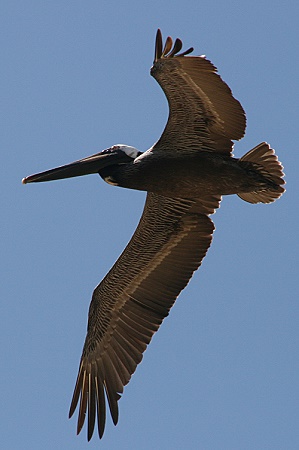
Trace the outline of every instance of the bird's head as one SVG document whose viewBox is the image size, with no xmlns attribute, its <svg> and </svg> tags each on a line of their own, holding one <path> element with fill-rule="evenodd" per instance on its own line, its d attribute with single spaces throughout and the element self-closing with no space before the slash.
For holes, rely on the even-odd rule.
<svg viewBox="0 0 299 450">
<path fill-rule="evenodd" d="M 101 171 L 107 167 L 112 166 L 131 163 L 137 157 L 142 154 L 136 148 L 122 144 L 117 144 L 96 154 L 60 167 L 52 169 L 23 178 L 22 183 L 25 184 L 33 182 L 41 182 L 81 176 L 94 173 L 99 173 L 101 176 Z"/>
</svg>

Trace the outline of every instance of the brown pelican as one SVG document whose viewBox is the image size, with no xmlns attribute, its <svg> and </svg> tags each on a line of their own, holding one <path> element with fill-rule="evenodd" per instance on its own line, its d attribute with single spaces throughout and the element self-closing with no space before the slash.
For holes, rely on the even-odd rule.
<svg viewBox="0 0 299 450">
<path fill-rule="evenodd" d="M 147 197 L 143 213 L 135 233 L 116 263 L 94 291 L 89 311 L 88 328 L 69 414 L 71 418 L 79 402 L 77 433 L 82 429 L 86 414 L 88 418 L 87 434 L 90 441 L 97 420 L 99 437 L 104 433 L 107 399 L 114 424 L 118 422 L 118 401 L 125 385 L 128 383 L 153 335 L 169 312 L 177 297 L 201 263 L 211 243 L 214 226 L 209 216 L 219 207 L 222 195 L 235 194 L 250 203 L 271 203 L 284 193 L 282 167 L 274 152 L 267 143 L 263 142 L 238 159 L 232 157 L 233 141 L 243 138 L 246 122 L 242 105 L 233 96 L 231 90 L 216 72 L 215 66 L 203 56 L 186 56 L 194 50 L 189 49 L 181 53 L 182 43 L 178 38 L 172 46 L 172 39 L 168 37 L 163 48 L 161 33 L 159 29 L 156 38 L 155 57 L 151 72 L 162 88 L 168 100 L 170 111 L 168 121 L 162 136 L 150 149 L 143 153 L 130 146 L 117 145 L 82 160 L 25 178 L 22 183 L 38 182 L 98 173 L 105 181 L 113 185 L 147 191 Z"/>
</svg>

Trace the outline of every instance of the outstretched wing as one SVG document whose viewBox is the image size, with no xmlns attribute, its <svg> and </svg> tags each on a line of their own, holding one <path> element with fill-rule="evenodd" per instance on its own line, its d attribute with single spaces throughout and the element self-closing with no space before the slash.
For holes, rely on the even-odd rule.
<svg viewBox="0 0 299 450">
<path fill-rule="evenodd" d="M 168 198 L 149 192 L 140 222 L 131 240 L 124 251 L 110 271 L 94 291 L 89 312 L 88 329 L 70 410 L 71 417 L 79 401 L 78 434 L 82 428 L 88 412 L 88 440 L 91 438 L 97 416 L 99 436 L 103 435 L 105 424 L 105 393 L 107 398 L 114 424 L 118 421 L 118 402 L 124 386 L 128 383 L 153 335 L 169 312 L 177 296 L 186 285 L 194 272 L 200 265 L 211 243 L 214 226 L 208 215 L 214 212 L 221 200 L 220 196 L 209 197 L 198 200 Z"/>
<path fill-rule="evenodd" d="M 230 89 L 217 73 L 216 67 L 203 56 L 185 56 L 193 51 L 193 47 L 181 53 L 182 42 L 177 38 L 172 48 L 172 40 L 169 36 L 162 51 L 162 35 L 158 29 L 156 40 L 155 60 L 150 73 L 158 82 L 162 88 L 168 100 L 170 112 L 166 127 L 159 141 L 155 144 L 154 148 L 172 151 L 196 151 L 200 150 L 213 151 L 230 154 L 233 146 L 232 140 L 238 140 L 243 137 L 246 125 L 245 113 L 240 103 L 234 98 Z"/>
</svg>

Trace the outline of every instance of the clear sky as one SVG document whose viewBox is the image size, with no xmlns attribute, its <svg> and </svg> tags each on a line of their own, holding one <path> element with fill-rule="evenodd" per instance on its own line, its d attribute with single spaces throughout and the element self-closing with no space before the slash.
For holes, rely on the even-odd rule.
<svg viewBox="0 0 299 450">
<path fill-rule="evenodd" d="M 115 450 L 189 449 L 210 450 L 299 449 L 299 394 L 298 197 L 298 102 L 298 23 L 299 7 L 296 1 L 190 1 L 119 1 L 79 0 L 21 1 L 2 2 L 0 18 L 1 48 L 1 211 L 1 303 L 0 326 L 1 357 L 0 386 L 1 409 L 0 413 L 1 447 L 7 450 L 90 449 Z M 196 54 L 207 54 L 246 110 L 248 122 L 246 137 L 234 148 L 238 157 L 263 140 L 270 142 L 286 168 L 287 192 L 276 204 L 252 206 L 235 197 L 226 197 L 214 217 L 216 228 L 213 244 L 207 256 L 156 335 L 120 401 L 120 420 L 116 428 L 108 421 L 104 439 L 100 443 L 96 434 L 88 445 L 85 430 L 76 438 L 76 419 L 68 420 L 67 416 L 86 330 L 88 308 L 93 289 L 108 271 L 130 238 L 142 211 L 145 193 L 109 187 L 97 175 L 57 182 L 24 186 L 20 180 L 25 176 L 90 155 L 117 143 L 130 144 L 144 151 L 158 139 L 165 125 L 168 110 L 164 94 L 149 72 L 153 59 L 155 33 L 160 26 L 164 36 L 181 37 L 186 48 L 194 46 Z"/>
</svg>

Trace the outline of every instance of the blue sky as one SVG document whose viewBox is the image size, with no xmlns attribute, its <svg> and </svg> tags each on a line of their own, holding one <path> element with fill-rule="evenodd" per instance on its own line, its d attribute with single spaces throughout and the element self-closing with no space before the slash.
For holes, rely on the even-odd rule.
<svg viewBox="0 0 299 450">
<path fill-rule="evenodd" d="M 1 351 L 0 396 L 1 445 L 6 449 L 131 449 L 178 449 L 222 450 L 299 448 L 298 421 L 299 417 L 298 358 L 299 337 L 298 254 L 298 40 L 298 2 L 258 1 L 131 1 L 11 1 L 1 6 L 0 24 L 1 42 L 1 198 L 1 304 L 0 327 Z M 270 142 L 284 164 L 288 191 L 276 204 L 252 206 L 235 197 L 226 197 L 214 218 L 216 229 L 213 244 L 203 264 L 181 296 L 153 340 L 119 403 L 120 419 L 116 429 L 109 419 L 103 440 L 99 442 L 97 436 L 87 445 L 85 430 L 76 438 L 76 419 L 68 420 L 67 416 L 86 330 L 88 307 L 93 289 L 110 268 L 127 243 L 137 224 L 143 207 L 145 194 L 107 186 L 97 175 L 57 182 L 24 186 L 20 182 L 24 176 L 87 156 L 116 143 L 130 144 L 144 151 L 160 136 L 167 118 L 167 103 L 161 90 L 149 73 L 153 58 L 155 33 L 159 26 L 165 36 L 181 37 L 186 48 L 194 46 L 196 54 L 207 54 L 247 112 L 247 135 L 234 149 L 238 157 L 263 140 Z"/>
</svg>

